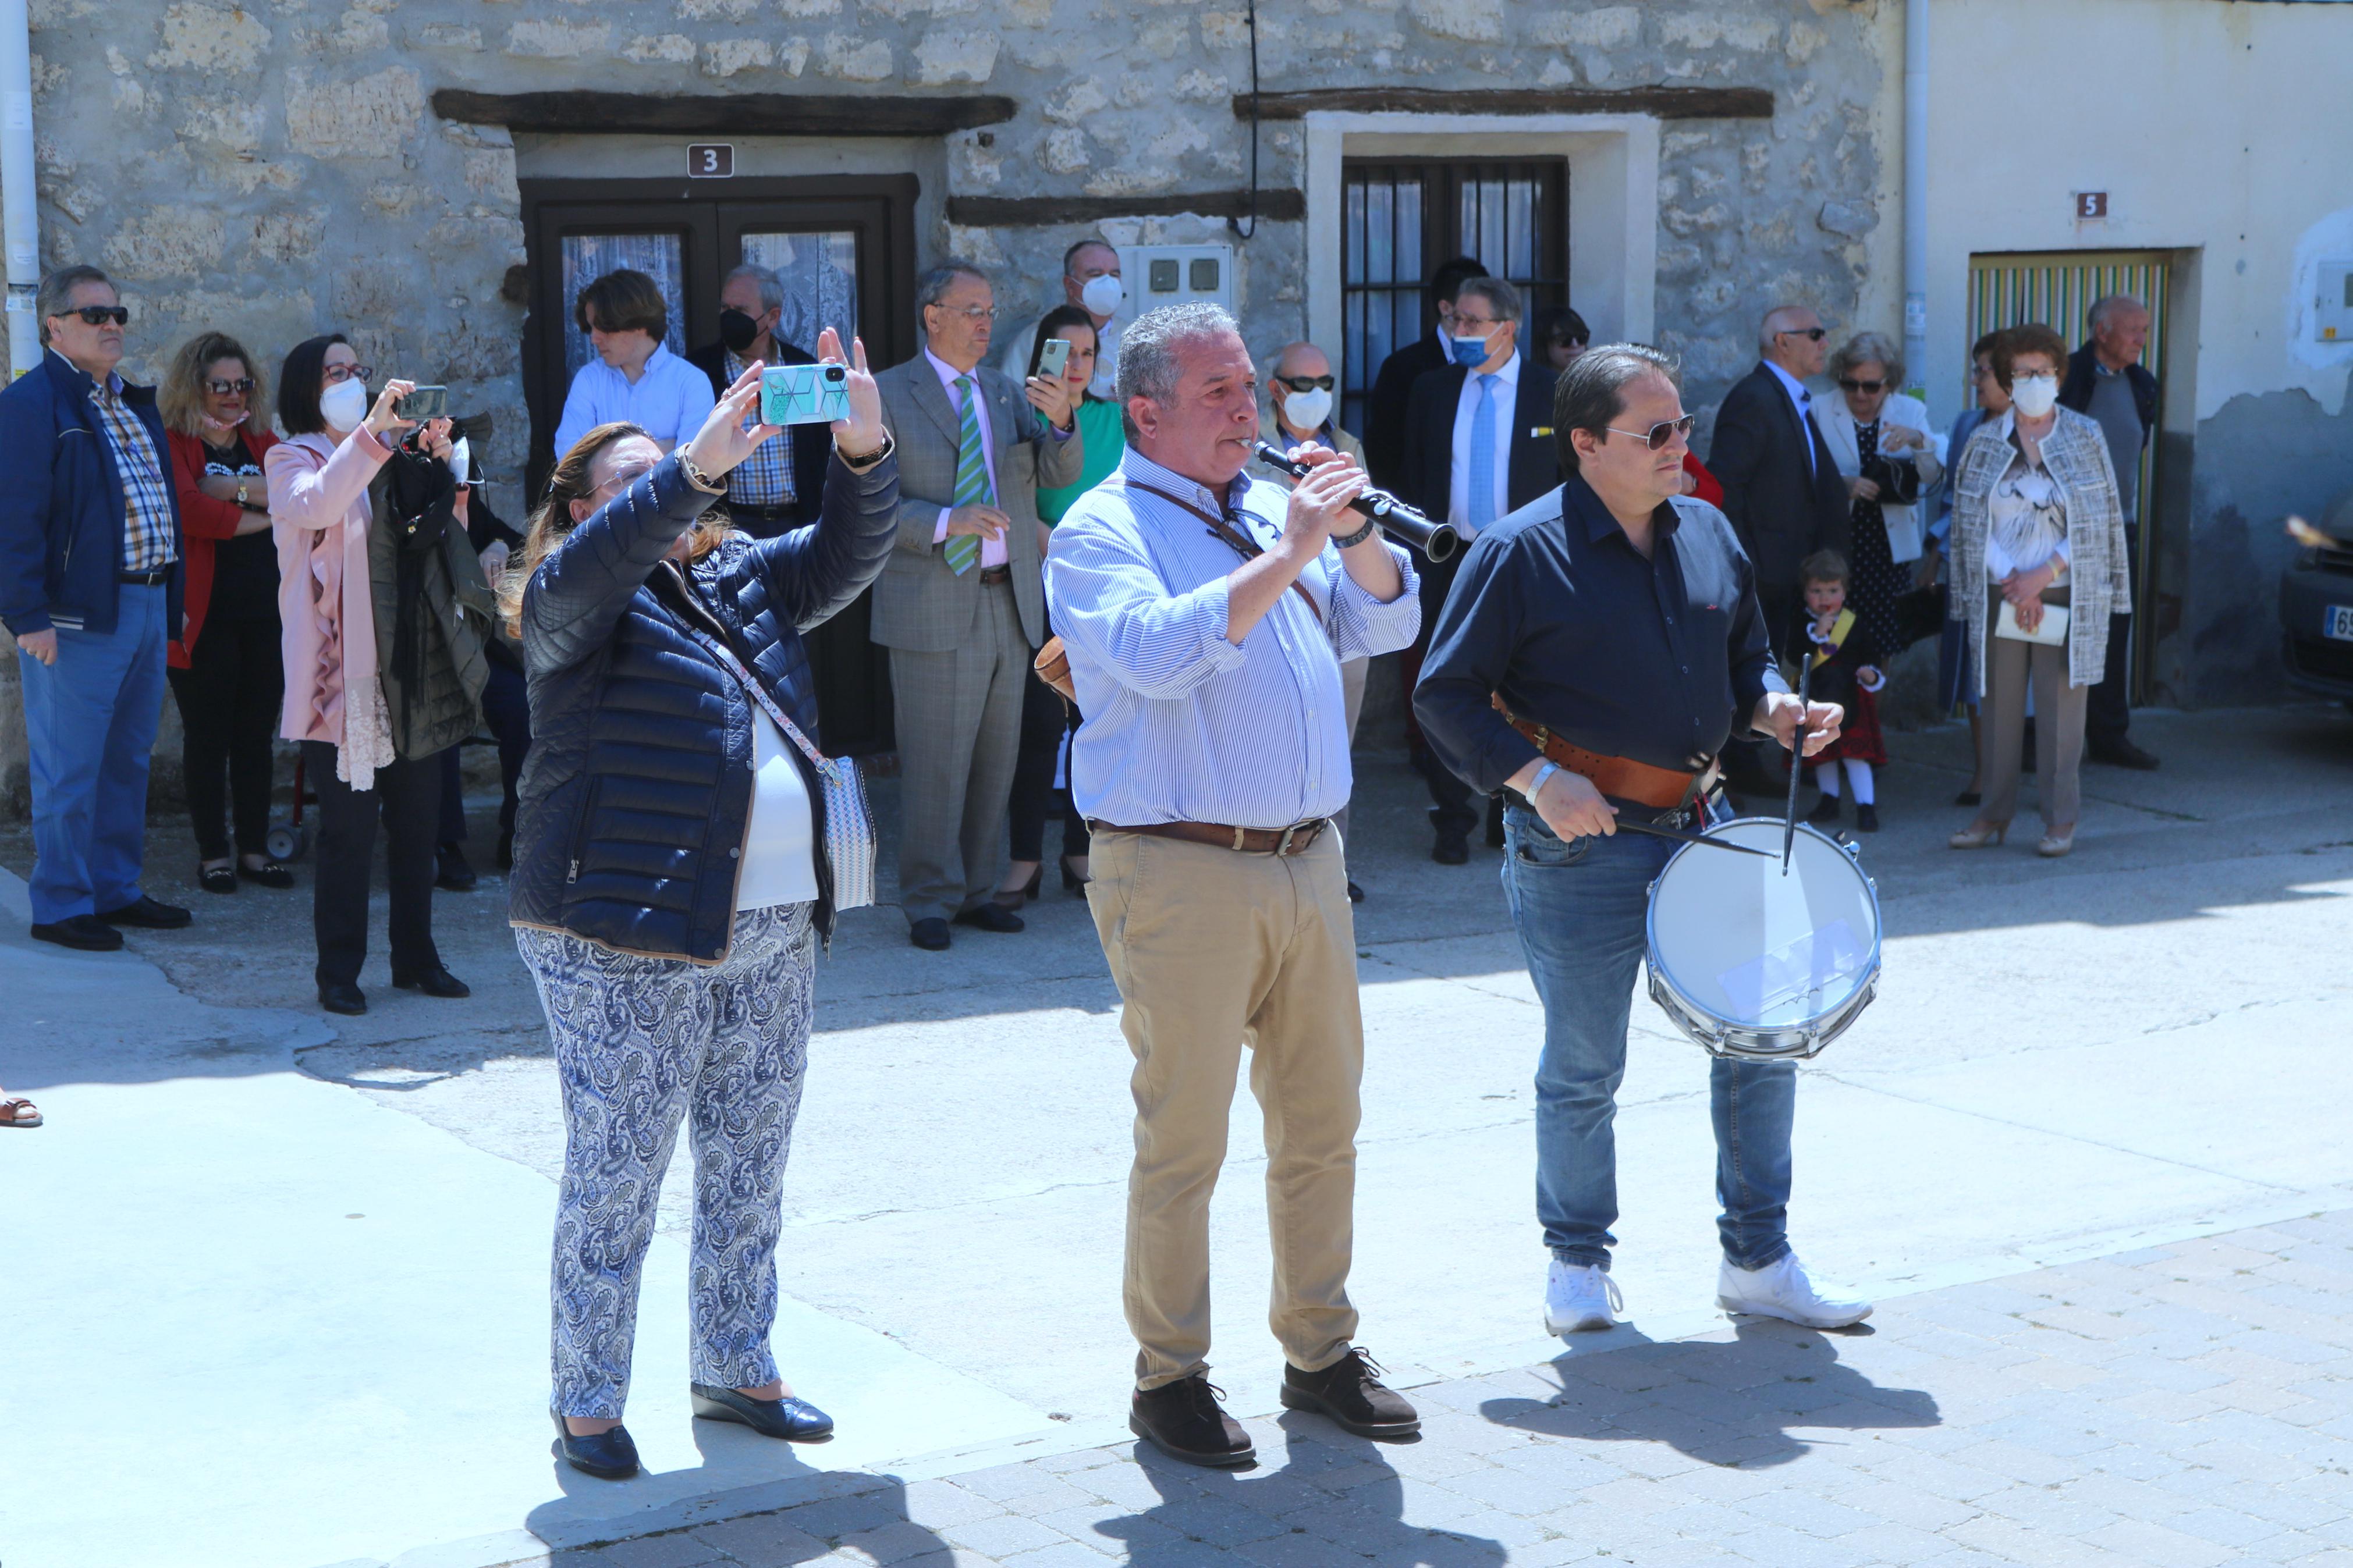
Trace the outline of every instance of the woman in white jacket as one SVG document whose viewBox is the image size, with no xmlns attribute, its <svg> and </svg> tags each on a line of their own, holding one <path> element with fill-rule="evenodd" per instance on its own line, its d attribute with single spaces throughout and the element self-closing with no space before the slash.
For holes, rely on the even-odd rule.
<svg viewBox="0 0 2353 1568">
<path fill-rule="evenodd" d="M 1817 400 L 1811 410 L 1850 491 L 1852 538 L 1848 607 L 1853 610 L 1872 663 L 1882 663 L 1902 648 L 1894 602 L 1914 586 L 1913 577 L 1923 551 L 1925 515 L 1918 499 L 1934 486 L 1943 472 L 1929 436 L 1926 412 L 1921 401 L 1894 390 L 1905 373 L 1896 346 L 1878 332 L 1862 332 L 1850 339 L 1831 358 L 1829 368 L 1842 395 L 1839 400 Z"/>
</svg>

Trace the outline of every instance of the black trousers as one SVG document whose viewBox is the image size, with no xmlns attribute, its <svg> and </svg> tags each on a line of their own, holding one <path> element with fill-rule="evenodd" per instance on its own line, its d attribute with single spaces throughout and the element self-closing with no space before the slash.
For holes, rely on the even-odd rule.
<svg viewBox="0 0 2353 1568">
<path fill-rule="evenodd" d="M 262 857 L 269 825 L 273 740 L 280 715 L 283 681 L 280 623 L 274 618 L 206 622 L 187 668 L 165 671 L 183 721 L 185 776 L 191 824 L 201 860 L 226 860 L 232 857 L 228 823 L 230 801 L 234 801 L 236 849 L 239 854 Z"/>
<path fill-rule="evenodd" d="M 313 910 L 318 984 L 357 984 L 365 959 L 371 877 L 379 816 L 385 831 L 392 970 L 397 978 L 439 966 L 431 930 L 437 827 L 442 784 L 442 753 L 396 762 L 375 772 L 373 789 L 358 793 L 335 776 L 335 747 L 324 742 L 304 742 L 302 747 L 306 781 L 317 794 L 320 819 Z"/>
<path fill-rule="evenodd" d="M 2088 695 L 2085 729 L 2087 743 L 2094 749 L 2126 740 L 2130 719 L 2128 697 L 2130 681 L 2129 646 L 2132 617 L 2128 615 L 2112 615 L 2109 621 L 2104 679 L 2092 688 Z M 2137 564 L 2137 527 L 2129 525 L 2125 529 L 2128 560 Z"/>
<path fill-rule="evenodd" d="M 517 809 L 519 775 L 532 740 L 526 681 L 522 671 L 494 658 L 489 661 L 488 681 L 480 701 L 485 720 L 499 746 L 502 791 L 500 824 L 501 834 L 512 833 Z M 462 795 L 461 747 L 452 746 L 443 753 L 442 795 L 439 811 L 438 843 L 455 845 L 468 838 Z"/>
<path fill-rule="evenodd" d="M 1016 860 L 1043 861 L 1046 824 L 1051 810 L 1056 766 L 1067 734 L 1077 728 L 1078 716 L 1032 669 L 1025 686 L 1018 752 L 1009 801 L 1010 858 Z M 1091 837 L 1084 816 L 1070 805 L 1065 795 L 1061 854 L 1069 858 L 1088 855 Z"/>
</svg>

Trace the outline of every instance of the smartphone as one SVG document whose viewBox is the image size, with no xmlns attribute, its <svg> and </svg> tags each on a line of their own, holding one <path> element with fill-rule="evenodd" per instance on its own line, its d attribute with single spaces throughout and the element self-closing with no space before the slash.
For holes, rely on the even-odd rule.
<svg viewBox="0 0 2353 1568">
<path fill-rule="evenodd" d="M 846 367 L 839 363 L 807 363 L 768 367 L 761 373 L 760 419 L 765 424 L 788 426 L 834 422 L 849 417 Z"/>
<path fill-rule="evenodd" d="M 1037 374 L 1049 379 L 1060 379 L 1063 374 L 1071 345 L 1068 340 L 1048 339 L 1040 348 Z"/>
<path fill-rule="evenodd" d="M 443 385 L 418 385 L 407 395 L 395 401 L 392 411 L 396 416 L 404 420 L 419 421 L 445 417 L 448 410 L 448 388 Z"/>
</svg>

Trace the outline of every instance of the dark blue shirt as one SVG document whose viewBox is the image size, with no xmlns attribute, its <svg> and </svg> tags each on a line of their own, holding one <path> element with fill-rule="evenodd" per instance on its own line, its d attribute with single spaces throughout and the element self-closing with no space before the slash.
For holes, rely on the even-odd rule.
<svg viewBox="0 0 2353 1568">
<path fill-rule="evenodd" d="M 1645 559 L 1588 485 L 1574 475 L 1560 488 L 1482 531 L 1469 548 L 1435 627 L 1413 701 L 1423 732 L 1442 761 L 1482 793 L 1498 791 L 1538 752 L 1490 703 L 1498 693 L 1514 714 L 1545 725 L 1576 746 L 1664 768 L 1694 769 L 1717 753 L 1736 724 L 1742 731 L 1764 693 L 1788 689 L 1772 659 L 1749 562 L 1722 511 L 1693 498 L 1677 498 L 1661 506 L 1653 531 L 1653 555 Z"/>
</svg>

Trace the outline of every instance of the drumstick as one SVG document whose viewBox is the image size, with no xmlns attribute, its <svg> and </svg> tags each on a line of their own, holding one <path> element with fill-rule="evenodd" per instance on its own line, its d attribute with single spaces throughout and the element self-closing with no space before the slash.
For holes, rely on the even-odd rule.
<svg viewBox="0 0 2353 1568">
<path fill-rule="evenodd" d="M 1697 833 L 1691 833 L 1644 823 L 1621 819 L 1617 825 L 1620 831 L 1630 831 L 1674 840 L 1679 842 L 1731 850 L 1772 858 L 1771 851 L 1739 844 Z"/>
<path fill-rule="evenodd" d="M 1797 696 L 1800 705 L 1791 746 L 1790 773 L 1782 856 L 1782 874 L 1786 877 L 1788 871 L 1797 822 L 1795 812 L 1803 762 L 1803 743 L 1807 734 L 1805 721 L 1812 663 L 1811 650 L 1800 648 L 1800 679 Z"/>
</svg>

